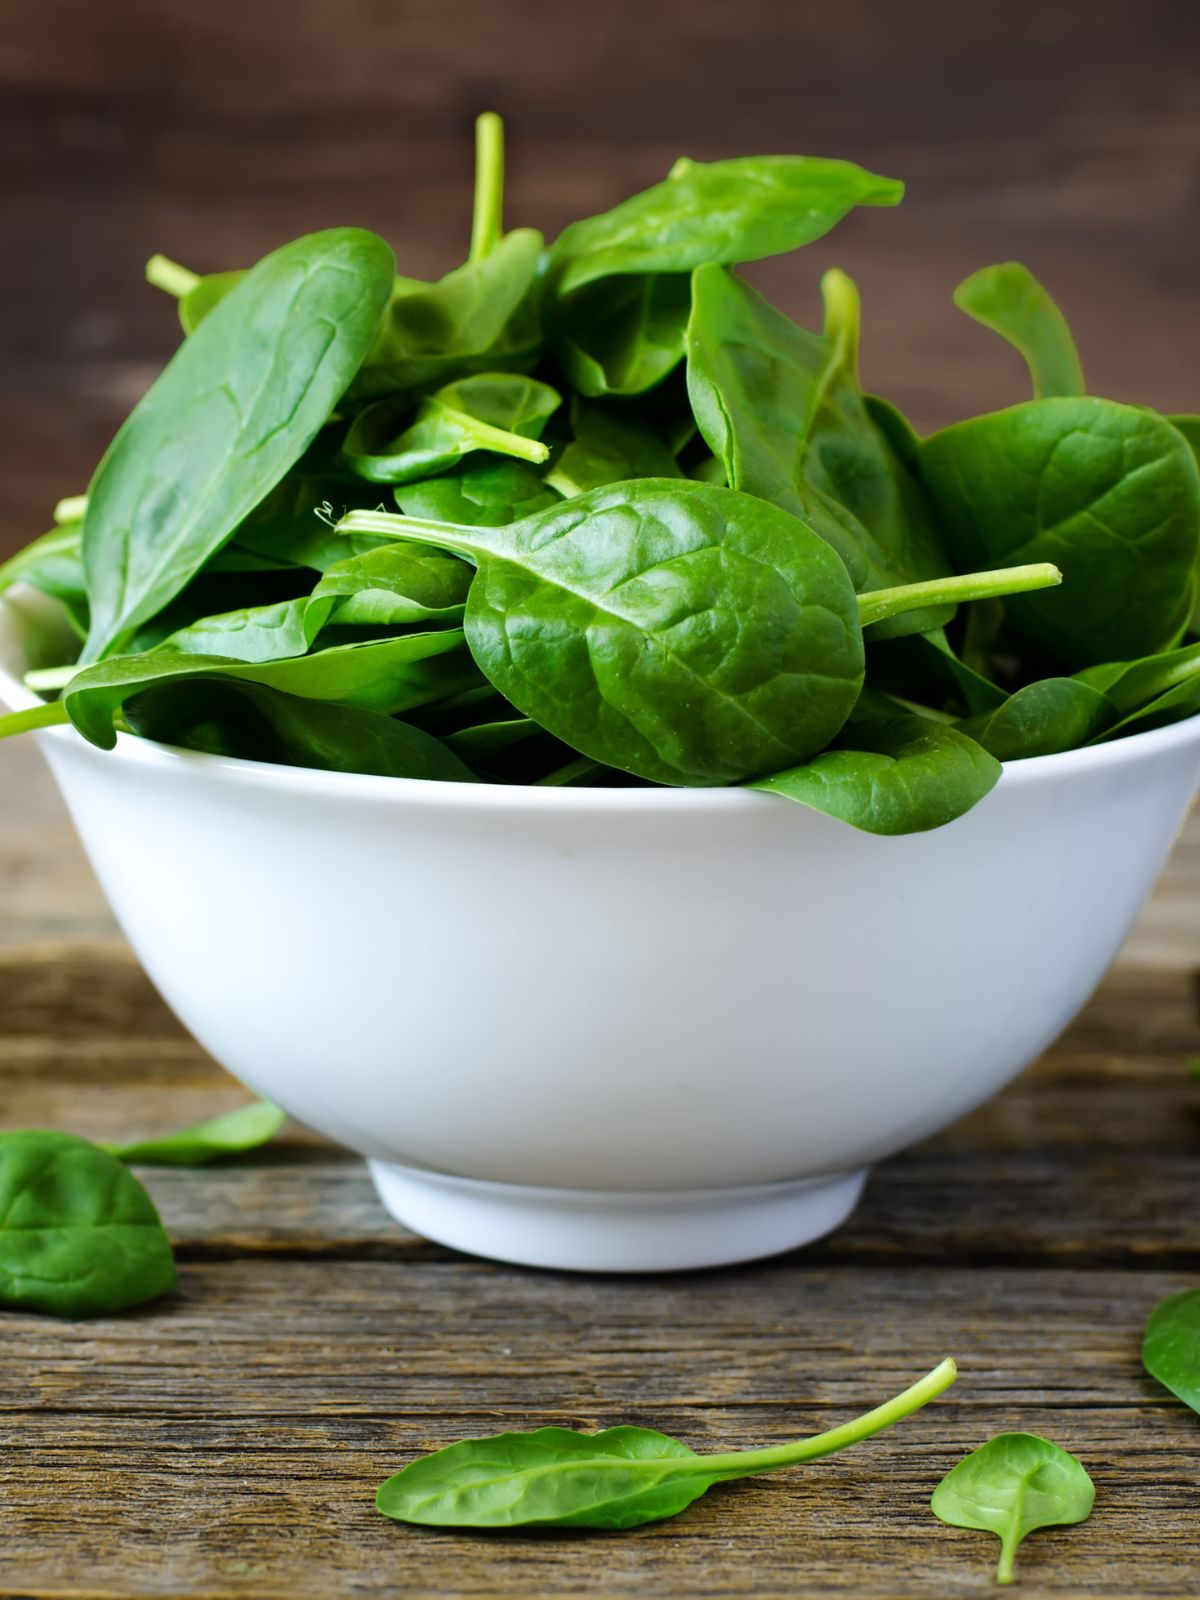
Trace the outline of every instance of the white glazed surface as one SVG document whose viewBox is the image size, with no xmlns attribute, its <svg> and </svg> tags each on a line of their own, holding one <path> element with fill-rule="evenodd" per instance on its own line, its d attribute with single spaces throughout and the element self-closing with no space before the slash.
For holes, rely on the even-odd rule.
<svg viewBox="0 0 1200 1600">
<path fill-rule="evenodd" d="M 503 1184 L 616 1192 L 766 1185 L 854 1171 L 936 1130 L 984 1100 L 1030 1063 L 1076 1014 L 1114 956 L 1162 865 L 1200 779 L 1200 719 L 1087 750 L 1010 764 L 994 792 L 962 819 L 929 834 L 875 838 L 774 796 L 739 790 L 548 789 L 444 784 L 303 771 L 174 751 L 125 736 L 106 754 L 64 728 L 38 735 L 116 915 L 162 994 L 201 1043 L 231 1072 L 314 1127 L 375 1160 Z M 0 699 L 18 708 L 34 701 L 22 684 L 19 607 L 0 614 Z"/>
</svg>

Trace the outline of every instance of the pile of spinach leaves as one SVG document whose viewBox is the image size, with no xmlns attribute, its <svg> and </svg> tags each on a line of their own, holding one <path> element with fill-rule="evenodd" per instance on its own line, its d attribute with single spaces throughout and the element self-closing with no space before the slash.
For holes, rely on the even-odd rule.
<svg viewBox="0 0 1200 1600">
<path fill-rule="evenodd" d="M 156 255 L 148 278 L 177 297 L 185 340 L 114 439 L 86 494 L 61 502 L 55 527 L 0 569 L 0 590 L 27 583 L 60 601 L 80 640 L 74 657 L 29 674 L 47 704 L 0 720 L 0 736 L 63 721 L 106 749 L 121 730 L 203 751 L 298 766 L 442 781 L 523 784 L 758 786 L 879 834 L 940 827 L 982 799 L 1008 759 L 1050 754 L 1171 722 L 1200 712 L 1200 421 L 1088 396 L 1068 325 L 1041 285 L 1016 263 L 982 270 L 959 287 L 957 304 L 1019 348 L 1031 371 L 1034 399 L 919 438 L 893 405 L 862 390 L 859 294 L 842 272 L 825 274 L 823 329 L 797 327 L 732 270 L 820 238 L 854 207 L 896 205 L 903 186 L 847 162 L 791 156 L 677 163 L 665 180 L 604 214 L 572 223 L 549 247 L 534 229 L 503 230 L 503 129 L 491 113 L 481 118 L 469 258 L 433 284 L 397 275 L 393 251 L 373 233 L 340 227 L 286 244 L 250 269 L 201 276 Z"/>
</svg>

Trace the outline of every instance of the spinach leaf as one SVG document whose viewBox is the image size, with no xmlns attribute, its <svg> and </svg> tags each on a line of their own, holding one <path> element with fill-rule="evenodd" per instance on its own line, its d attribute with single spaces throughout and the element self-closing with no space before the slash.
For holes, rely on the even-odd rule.
<svg viewBox="0 0 1200 1600">
<path fill-rule="evenodd" d="M 175 1167 L 195 1167 L 261 1147 L 274 1138 L 287 1120 L 286 1113 L 269 1102 L 259 1100 L 190 1127 L 143 1140 L 105 1148 L 122 1162 Z"/>
<path fill-rule="evenodd" d="M 40 536 L 0 566 L 0 596 L 17 584 L 26 584 L 58 600 L 63 604 L 73 628 L 81 638 L 86 636 L 88 623 L 86 580 L 82 556 L 82 522 L 65 522 Z"/>
<path fill-rule="evenodd" d="M 349 389 L 346 400 L 354 406 L 386 395 L 427 389 L 480 371 L 525 371 L 534 365 L 541 350 L 542 335 L 535 280 L 542 250 L 542 234 L 530 229 L 518 229 L 505 235 L 488 254 L 461 266 L 430 286 L 398 279 L 377 334 Z"/>
<path fill-rule="evenodd" d="M 573 292 L 552 308 L 549 327 L 551 348 L 566 377 L 579 393 L 589 397 L 628 396 L 644 393 L 664 380 L 682 362 L 690 307 L 690 281 L 687 273 L 633 274 L 601 279 Z"/>
<path fill-rule="evenodd" d="M 661 479 L 681 476 L 673 454 L 645 419 L 631 416 L 619 408 L 577 400 L 572 403 L 572 440 L 564 447 L 544 482 L 568 499 L 611 483 L 646 477 Z"/>
<path fill-rule="evenodd" d="M 379 627 L 428 622 L 460 622 L 474 570 L 464 561 L 434 549 L 414 544 L 393 543 L 328 567 L 314 589 L 310 604 L 319 605 L 327 601 L 333 606 L 330 621 L 337 624 Z"/>
<path fill-rule="evenodd" d="M 427 520 L 463 523 L 476 526 L 502 526 L 555 503 L 559 497 L 531 465 L 507 457 L 482 455 L 453 473 L 396 487 L 395 498 L 403 513 Z"/>
<path fill-rule="evenodd" d="M 310 769 L 414 779 L 457 782 L 474 781 L 474 775 L 453 752 L 430 734 L 376 711 L 299 697 L 258 683 L 208 676 L 202 671 L 191 677 L 155 680 L 122 703 L 130 728 L 141 737 L 214 755 Z"/>
<path fill-rule="evenodd" d="M 742 158 L 711 163 L 680 161 L 668 179 L 626 200 L 607 213 L 574 222 L 564 229 L 550 250 L 548 281 L 559 298 L 600 278 L 627 274 L 687 272 L 705 262 L 746 262 L 796 249 L 821 237 L 857 205 L 896 205 L 903 195 L 903 185 L 848 162 L 796 156 Z"/>
<path fill-rule="evenodd" d="M 547 385 L 525 376 L 489 373 L 459 380 L 423 400 L 411 425 L 395 437 L 395 408 L 386 400 L 363 410 L 351 426 L 343 447 L 343 460 L 358 476 L 380 483 L 410 483 L 451 468 L 464 456 L 481 449 L 538 463 L 548 460 L 549 448 L 538 441 L 547 421 L 561 403 L 561 396 Z"/>
<path fill-rule="evenodd" d="M 1111 726 L 1117 717 L 1117 708 L 1105 694 L 1073 678 L 1047 678 L 1022 687 L 997 708 L 963 722 L 962 729 L 1000 761 L 1054 754 L 1081 747 L 1095 739 Z"/>
<path fill-rule="evenodd" d="M 230 679 L 259 684 L 296 696 L 392 714 L 418 706 L 477 680 L 477 674 L 461 649 L 463 634 L 457 629 L 447 629 L 439 632 L 407 635 L 324 650 L 311 655 L 257 663 L 160 649 L 134 656 L 116 658 L 79 670 L 63 689 L 63 703 L 71 721 L 86 739 L 109 750 L 115 745 L 113 719 L 130 698 L 158 684 L 178 678 Z"/>
<path fill-rule="evenodd" d="M 238 552 L 322 572 L 329 566 L 372 548 L 379 548 L 383 541 L 364 538 L 351 541 L 333 531 L 340 519 L 353 509 L 384 509 L 383 490 L 345 471 L 305 470 L 303 464 L 286 476 L 239 526 L 233 540 L 220 554 Z"/>
<path fill-rule="evenodd" d="M 1094 1484 L 1078 1459 L 1047 1440 L 1028 1433 L 1007 1433 L 998 1435 L 965 1458 L 941 1481 L 931 1500 L 931 1509 L 940 1520 L 952 1526 L 990 1531 L 1001 1539 L 1001 1551 L 996 1580 L 1002 1584 L 1012 1583 L 1015 1553 L 1027 1534 L 1043 1527 L 1078 1524 L 1090 1517 L 1095 1495 Z"/>
<path fill-rule="evenodd" d="M 1147 1322 L 1142 1349 L 1142 1361 L 1147 1372 L 1194 1411 L 1200 1412 L 1200 1289 L 1191 1289 L 1171 1295 L 1157 1305 Z"/>
<path fill-rule="evenodd" d="M 786 767 L 820 750 L 844 723 L 862 685 L 863 659 L 854 595 L 843 565 L 825 543 L 786 513 L 744 494 L 685 481 L 648 479 L 594 490 L 501 528 L 476 529 L 356 512 L 342 525 L 348 530 L 425 541 L 464 555 L 479 567 L 467 600 L 465 627 L 469 647 L 483 674 L 512 704 L 580 753 L 609 766 L 665 783 L 723 784 Z"/>
<path fill-rule="evenodd" d="M 204 656 L 219 656 L 244 662 L 264 662 L 302 656 L 308 652 L 333 608 L 333 599 L 317 602 L 307 597 L 207 616 L 172 633 L 155 648 L 162 651 Z"/>
<path fill-rule="evenodd" d="M 919 1382 L 885 1404 L 851 1422 L 792 1444 L 756 1450 L 701 1456 L 663 1433 L 639 1427 L 614 1427 L 591 1436 L 556 1427 L 461 1441 L 416 1461 L 383 1483 L 376 1496 L 377 1510 L 394 1520 L 432 1526 L 507 1528 L 535 1525 L 627 1529 L 678 1514 L 716 1483 L 783 1468 L 826 1456 L 875 1434 L 921 1408 L 955 1381 L 955 1363 L 947 1359 Z"/>
<path fill-rule="evenodd" d="M 1133 662 L 1111 662 L 1085 669 L 1077 675 L 1078 680 L 1104 693 L 1120 713 L 1126 714 L 1143 707 L 1171 689 L 1190 683 L 1200 674 L 1200 643 L 1164 652 Z"/>
<path fill-rule="evenodd" d="M 90 663 L 118 650 L 139 626 L 176 595 L 308 447 L 359 365 L 378 324 L 395 266 L 390 250 L 375 236 L 357 229 L 337 229 L 299 239 L 262 260 L 187 339 L 121 428 L 92 481 L 82 535 L 92 625 L 82 658 Z"/>
<path fill-rule="evenodd" d="M 839 552 L 859 588 L 871 589 L 934 577 L 949 572 L 923 491 L 872 419 L 857 381 L 857 300 L 848 279 L 826 275 L 830 306 L 830 333 L 821 338 L 797 327 L 748 286 L 719 267 L 701 267 L 693 276 L 693 308 L 687 336 L 689 394 L 701 433 L 724 466 L 731 487 L 766 498 L 804 520 Z M 949 619 L 944 611 L 915 614 L 890 632 L 923 630 Z"/>
<path fill-rule="evenodd" d="M 981 269 L 960 283 L 954 294 L 954 304 L 973 318 L 1002 336 L 1020 352 L 1029 367 L 1036 399 L 1050 396 L 1071 397 L 1085 395 L 1086 387 L 1077 350 L 1064 315 L 1043 286 L 1021 263 L 1009 262 Z"/>
<path fill-rule="evenodd" d="M 141 1184 L 111 1155 L 76 1136 L 39 1129 L 0 1133 L 0 1306 L 74 1318 L 107 1315 L 159 1296 L 173 1287 L 176 1277 L 172 1248 L 153 1203 Z"/>
<path fill-rule="evenodd" d="M 1052 560 L 1064 573 L 1063 591 L 1009 601 L 1005 616 L 1011 626 L 1072 667 L 1151 653 L 1169 643 L 1178 627 L 1180 600 L 1188 586 L 1200 543 L 1200 476 L 1186 443 L 1173 427 L 1149 411 L 1094 398 L 1037 400 L 951 426 L 923 441 L 921 465 L 959 564 Z"/>
<path fill-rule="evenodd" d="M 868 832 L 886 835 L 913 833 L 940 827 L 962 815 L 987 794 L 1001 776 L 1000 763 L 962 730 L 914 715 L 886 719 L 854 717 L 831 746 L 805 764 L 757 781 L 747 786 L 779 794 Z"/>
</svg>

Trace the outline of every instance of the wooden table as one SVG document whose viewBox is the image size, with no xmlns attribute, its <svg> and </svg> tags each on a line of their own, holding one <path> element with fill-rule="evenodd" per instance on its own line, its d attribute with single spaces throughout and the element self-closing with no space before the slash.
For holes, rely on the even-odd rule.
<svg viewBox="0 0 1200 1600">
<path fill-rule="evenodd" d="M 1081 1019 L 1042 1063 L 992 1105 L 876 1171 L 859 1214 L 835 1237 L 800 1254 L 737 1270 L 645 1280 L 558 1276 L 459 1257 L 404 1233 L 379 1208 L 360 1162 L 298 1129 L 253 1161 L 206 1171 L 145 1174 L 179 1249 L 180 1287 L 167 1300 L 119 1318 L 72 1324 L 7 1314 L 0 1325 L 0 1595 L 78 1600 L 166 1594 L 197 1597 L 374 1595 L 931 1596 L 992 1592 L 993 1539 L 940 1526 L 926 1508 L 933 1485 L 962 1454 L 1004 1428 L 1041 1432 L 1080 1454 L 1098 1483 L 1096 1514 L 1087 1526 L 1034 1536 L 1021 1551 L 1018 1574 L 1030 1595 L 1194 1595 L 1200 1585 L 1200 1420 L 1144 1377 L 1137 1357 L 1143 1321 L 1160 1296 L 1200 1280 L 1200 1090 L 1184 1069 L 1200 1048 L 1195 975 L 1200 829 L 1192 828 L 1122 961 Z M 168 1128 L 233 1105 L 245 1096 L 177 1027 L 116 933 L 32 748 L 0 747 L 0 1121 L 118 1138 Z M 900 1388 L 947 1351 L 961 1360 L 960 1384 L 935 1406 L 878 1440 L 810 1469 L 719 1489 L 675 1521 L 620 1536 L 469 1538 L 398 1527 L 373 1512 L 374 1486 L 418 1451 L 508 1426 L 651 1424 L 702 1450 L 773 1443 L 844 1418 Z"/>
</svg>

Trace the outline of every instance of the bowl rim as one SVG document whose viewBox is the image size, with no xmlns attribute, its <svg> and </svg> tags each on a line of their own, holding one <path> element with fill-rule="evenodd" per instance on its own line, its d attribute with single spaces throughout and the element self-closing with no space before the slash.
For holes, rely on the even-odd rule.
<svg viewBox="0 0 1200 1600">
<path fill-rule="evenodd" d="M 35 731 L 34 739 L 81 746 L 101 757 L 162 771 L 191 772 L 253 787 L 323 794 L 351 800 L 435 801 L 439 807 L 613 812 L 722 811 L 779 803 L 780 796 L 743 787 L 643 787 L 617 788 L 523 785 L 394 777 L 303 768 L 194 751 L 119 732 L 111 752 L 89 745 L 71 725 L 57 725 Z M 1179 722 L 1107 742 L 1050 755 L 1023 758 L 1003 763 L 999 784 L 1007 788 L 1048 783 L 1090 771 L 1115 769 L 1195 741 L 1200 746 L 1200 712 Z M 45 703 L 0 661 L 0 705 L 19 711 Z M 0 636 L 5 632 L 12 608 L 9 594 L 0 595 Z"/>
</svg>

